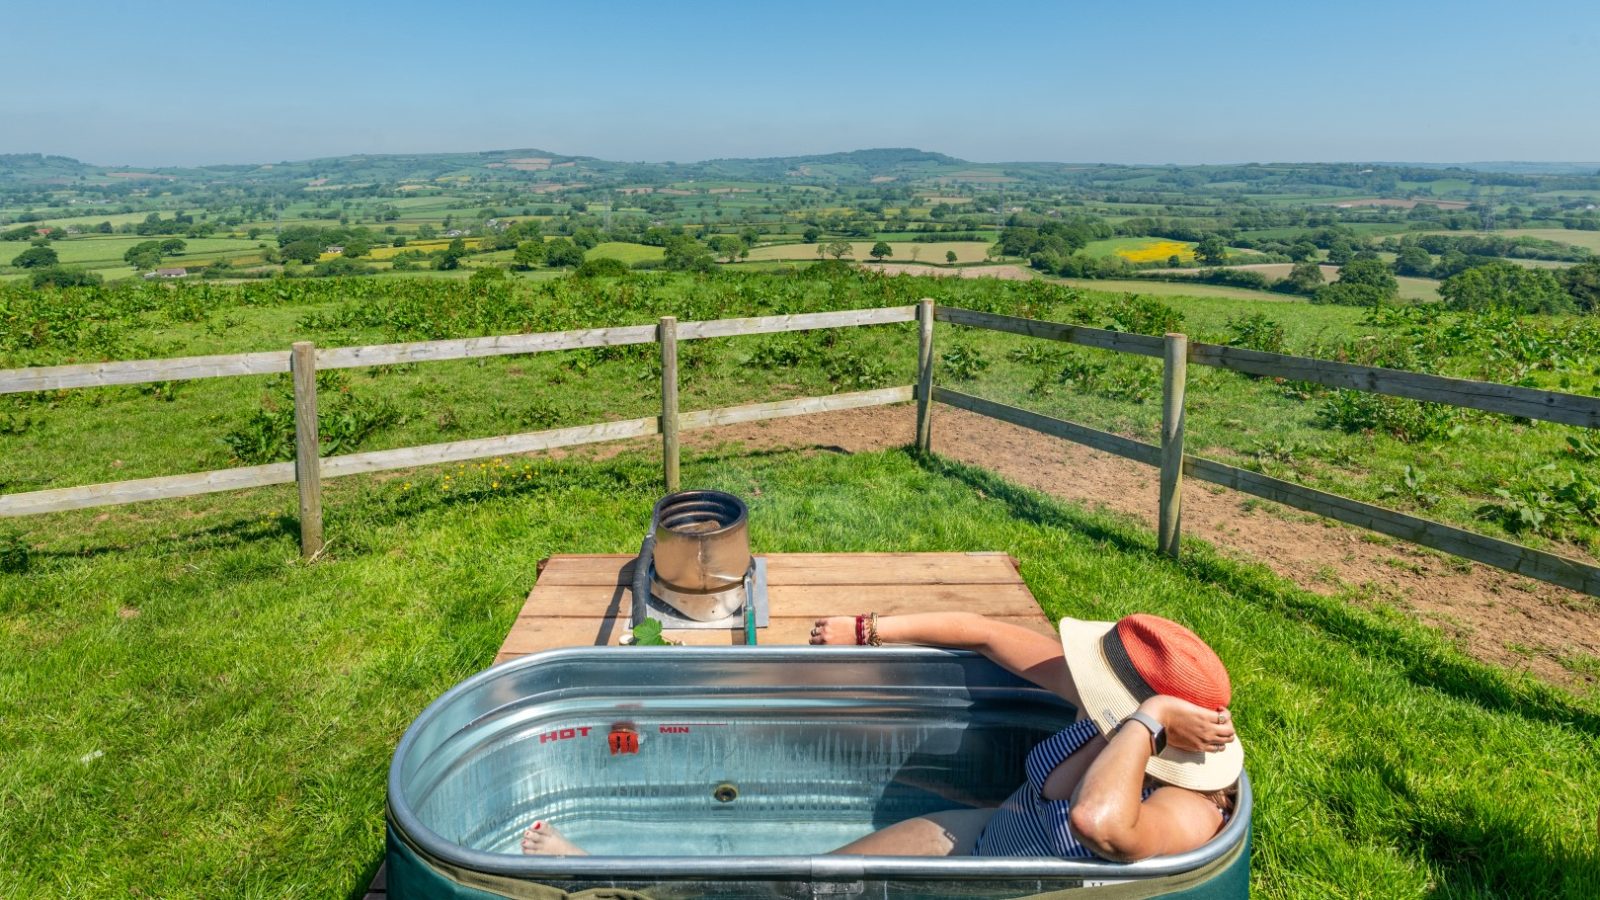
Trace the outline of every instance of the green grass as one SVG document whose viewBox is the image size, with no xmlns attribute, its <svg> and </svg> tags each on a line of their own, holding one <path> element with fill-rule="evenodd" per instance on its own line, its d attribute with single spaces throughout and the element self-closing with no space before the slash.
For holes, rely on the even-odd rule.
<svg viewBox="0 0 1600 900">
<path fill-rule="evenodd" d="M 62 264 L 82 266 L 94 270 L 125 268 L 124 255 L 131 247 L 152 240 L 161 241 L 162 237 L 130 236 L 76 236 L 49 243 L 49 247 L 55 250 Z M 163 266 L 184 266 L 186 260 L 209 259 L 258 253 L 261 241 L 244 239 L 216 238 L 184 238 L 187 248 L 182 254 L 169 256 L 163 259 Z M 26 244 L 0 244 L 0 262 L 8 263 L 15 254 L 3 255 L 12 245 L 25 250 Z"/>
<path fill-rule="evenodd" d="M 640 451 L 597 463 L 508 460 L 502 468 L 456 468 L 329 483 L 329 554 L 311 566 L 297 560 L 290 488 L 117 509 L 91 527 L 88 512 L 34 522 L 31 572 L 1 575 L 0 730 L 0 844 L 8 848 L 0 895 L 358 896 L 381 857 L 385 765 L 402 730 L 432 697 L 490 661 L 534 579 L 535 562 L 551 553 L 631 551 L 659 489 L 654 454 Z M 1404 616 L 1298 591 L 1260 569 L 1237 565 L 1192 540 L 1181 564 L 1154 553 L 1151 534 L 1115 518 L 1054 502 L 973 468 L 891 452 L 850 456 L 824 452 L 722 453 L 686 457 L 685 483 L 736 491 L 752 503 L 752 543 L 763 551 L 1002 550 L 1020 559 L 1023 575 L 1049 615 L 1108 619 L 1141 610 L 1182 620 L 1214 644 L 1235 677 L 1235 712 L 1257 794 L 1253 888 L 1261 897 L 1592 896 L 1600 888 L 1590 799 L 1600 787 L 1600 710 L 1581 701 L 1474 663 Z"/>
<path fill-rule="evenodd" d="M 586 258 L 612 258 L 631 265 L 636 262 L 659 260 L 663 258 L 664 249 L 660 247 L 626 242 L 603 242 L 586 252 Z"/>
</svg>

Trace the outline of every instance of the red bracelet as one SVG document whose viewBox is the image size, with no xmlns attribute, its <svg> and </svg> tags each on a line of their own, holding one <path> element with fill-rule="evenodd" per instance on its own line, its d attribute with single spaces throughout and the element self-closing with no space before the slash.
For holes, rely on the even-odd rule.
<svg viewBox="0 0 1600 900">
<path fill-rule="evenodd" d="M 866 616 L 858 614 L 855 618 L 855 629 L 856 645 L 861 646 L 866 645 L 867 641 L 865 626 Z"/>
</svg>

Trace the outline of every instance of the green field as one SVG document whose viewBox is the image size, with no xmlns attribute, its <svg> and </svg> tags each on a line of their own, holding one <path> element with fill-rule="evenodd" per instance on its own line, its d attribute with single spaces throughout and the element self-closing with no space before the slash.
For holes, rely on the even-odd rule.
<svg viewBox="0 0 1600 900">
<path fill-rule="evenodd" d="M 122 258 L 127 250 L 141 243 L 164 239 L 141 236 L 84 236 L 50 242 L 49 247 L 55 251 L 63 265 L 74 265 L 101 272 L 108 279 L 133 273 Z M 260 253 L 259 241 L 244 239 L 216 238 L 186 238 L 187 249 L 183 253 L 164 257 L 162 265 L 167 266 L 184 266 L 187 261 L 207 261 L 219 258 L 252 255 Z M 0 243 L 0 262 L 7 263 L 28 245 L 18 242 Z"/>
<path fill-rule="evenodd" d="M 597 245 L 586 252 L 586 258 L 612 258 L 628 264 L 662 259 L 664 251 L 661 247 L 625 242 L 606 242 Z"/>
<path fill-rule="evenodd" d="M 631 552 L 661 486 L 652 443 L 602 462 L 512 458 L 329 481 L 325 494 L 329 551 L 315 564 L 298 561 L 291 486 L 26 519 L 9 534 L 0 586 L 0 707 L 6 812 L 0 819 L 0 894 L 325 897 L 358 894 L 381 858 L 385 766 L 401 731 L 431 698 L 491 660 L 545 557 L 558 552 Z M 685 483 L 736 491 L 752 501 L 752 542 L 767 551 L 998 550 L 1012 554 L 1048 614 L 1110 619 L 1138 609 L 1184 620 L 1215 645 L 1234 673 L 1235 711 L 1257 793 L 1253 890 L 1265 897 L 1356 896 L 1373 884 L 1386 896 L 1590 896 L 1600 887 L 1590 800 L 1600 788 L 1600 694 L 1567 694 L 1473 661 L 1404 610 L 1360 593 L 1314 595 L 1190 540 L 1181 564 L 1155 553 L 1150 532 L 1117 518 L 1049 500 L 975 469 L 900 453 L 747 452 L 729 447 L 685 458 Z M 383 280 L 272 285 L 164 285 L 102 291 L 106 323 L 96 332 L 57 331 L 43 347 L 6 346 L 7 364 L 73 359 L 90 340 L 106 355 L 282 348 L 291 339 L 315 339 L 321 346 L 617 323 L 880 305 L 932 294 L 948 303 L 1099 324 L 1146 308 L 1107 293 L 1078 293 L 1050 283 L 883 278 L 846 271 L 832 275 L 634 276 L 622 283 L 568 279 L 483 288 L 456 281 Z M 1468 418 L 1456 436 L 1408 444 L 1385 433 L 1346 433 L 1317 424 L 1322 398 L 1297 398 L 1271 382 L 1204 368 L 1190 372 L 1190 445 L 1195 452 L 1375 500 L 1406 464 L 1423 466 L 1440 496 L 1427 514 L 1455 521 L 1484 485 L 1513 483 L 1558 454 L 1566 430 Z M 392 404 L 395 415 L 355 444 L 369 449 L 653 414 L 652 345 L 350 371 L 328 386 L 329 422 Z M 221 436 L 251 432 L 254 411 L 283 403 L 281 379 L 235 377 L 160 389 L 112 388 L 20 400 L 0 441 L 0 489 L 9 492 L 237 464 Z M 940 325 L 940 383 L 1149 439 L 1160 415 L 1154 362 Z M 682 347 L 684 409 L 908 382 L 916 354 L 911 325 L 692 342 Z M 1171 302 L 1195 339 L 1226 340 L 1240 315 L 1261 311 L 1282 324 L 1291 348 L 1384 342 L 1395 327 L 1364 324 L 1361 309 L 1196 296 Z M 47 312 L 3 293 L 12 322 Z M 1488 363 L 1447 354 L 1434 361 L 1451 373 Z M 1064 365 L 1077 380 L 1030 389 Z M 1600 376 L 1582 375 L 1577 389 L 1600 392 Z M 1111 366 L 1090 379 L 1084 363 Z"/>
<path fill-rule="evenodd" d="M 1194 242 L 1176 241 L 1155 237 L 1120 237 L 1089 242 L 1082 252 L 1095 257 L 1119 256 L 1133 263 L 1164 263 L 1174 254 L 1184 261 L 1192 261 Z"/>
<path fill-rule="evenodd" d="M 985 242 L 964 241 L 960 242 L 888 242 L 893 252 L 888 261 L 906 263 L 915 262 L 944 265 L 946 261 L 946 253 L 953 251 L 957 254 L 957 263 L 972 263 L 985 261 L 990 244 Z M 800 243 L 760 246 L 750 249 L 749 261 L 798 260 L 815 260 L 819 258 L 818 247 L 827 245 L 828 241 L 822 241 L 817 244 Z M 860 261 L 871 259 L 870 253 L 875 241 L 852 241 L 850 258 Z"/>
</svg>

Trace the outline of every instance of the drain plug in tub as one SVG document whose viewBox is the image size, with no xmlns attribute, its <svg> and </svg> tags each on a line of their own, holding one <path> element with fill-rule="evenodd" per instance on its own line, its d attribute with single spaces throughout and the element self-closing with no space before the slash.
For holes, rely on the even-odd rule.
<svg viewBox="0 0 1600 900">
<path fill-rule="evenodd" d="M 713 794 L 714 799 L 721 803 L 729 803 L 737 799 L 739 792 L 737 786 L 730 783 L 725 782 L 720 784 L 714 789 Z"/>
</svg>

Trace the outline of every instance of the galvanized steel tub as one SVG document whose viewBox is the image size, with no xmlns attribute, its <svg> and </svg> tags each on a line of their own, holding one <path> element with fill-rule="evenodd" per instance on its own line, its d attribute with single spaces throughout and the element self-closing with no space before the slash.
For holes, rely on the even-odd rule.
<svg viewBox="0 0 1600 900">
<path fill-rule="evenodd" d="M 1210 844 L 1189 853 L 1128 864 L 1048 858 L 921 858 L 824 855 L 826 850 L 895 821 L 940 809 L 997 804 L 1023 781 L 1021 762 L 1032 745 L 1072 721 L 1073 709 L 1055 695 L 1017 679 L 975 654 L 916 648 L 573 648 L 536 654 L 486 670 L 460 684 L 429 706 L 404 734 L 390 768 L 388 806 L 388 892 L 393 898 L 594 897 L 686 898 L 939 897 L 1246 897 L 1248 889 L 1251 788 L 1242 783 L 1237 813 Z M 582 857 L 522 856 L 516 844 L 521 829 L 542 818 L 597 855 Z M 638 753 L 613 753 L 609 734 L 620 725 L 638 734 Z"/>
</svg>

